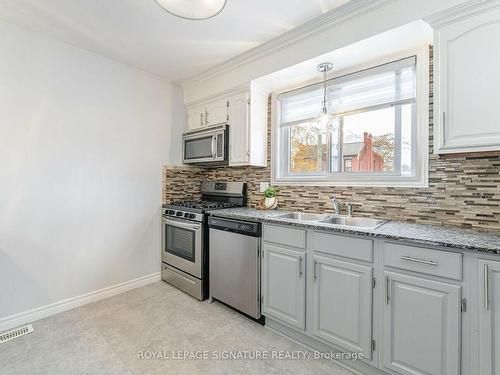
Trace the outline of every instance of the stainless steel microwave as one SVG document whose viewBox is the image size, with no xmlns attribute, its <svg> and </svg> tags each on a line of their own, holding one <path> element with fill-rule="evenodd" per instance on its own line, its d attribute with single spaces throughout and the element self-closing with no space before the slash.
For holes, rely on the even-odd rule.
<svg viewBox="0 0 500 375">
<path fill-rule="evenodd" d="M 224 165 L 228 165 L 228 153 L 229 131 L 229 126 L 225 124 L 223 125 L 213 126 L 201 129 L 196 129 L 183 133 L 183 163 L 187 164 L 211 166 Z"/>
</svg>

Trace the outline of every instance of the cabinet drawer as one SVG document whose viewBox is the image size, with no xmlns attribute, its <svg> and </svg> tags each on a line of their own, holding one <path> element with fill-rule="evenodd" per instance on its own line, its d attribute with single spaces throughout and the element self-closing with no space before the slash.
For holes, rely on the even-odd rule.
<svg viewBox="0 0 500 375">
<path fill-rule="evenodd" d="M 285 227 L 265 224 L 263 230 L 263 237 L 264 241 L 305 249 L 306 245 L 306 230 Z"/>
<path fill-rule="evenodd" d="M 438 276 L 458 280 L 462 280 L 462 254 L 406 245 L 384 242 L 384 262 L 386 266 Z"/>
<path fill-rule="evenodd" d="M 348 258 L 371 262 L 373 261 L 373 241 L 364 239 L 336 235 L 320 232 L 314 232 L 312 242 L 313 250 L 334 255 L 336 255 Z"/>
</svg>

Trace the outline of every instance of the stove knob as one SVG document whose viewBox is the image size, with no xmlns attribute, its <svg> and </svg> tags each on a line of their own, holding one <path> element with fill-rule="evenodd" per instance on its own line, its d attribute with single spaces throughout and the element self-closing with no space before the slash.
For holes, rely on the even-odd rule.
<svg viewBox="0 0 500 375">
<path fill-rule="evenodd" d="M 192 213 L 190 215 L 189 213 L 189 218 L 194 219 L 196 215 Z"/>
<path fill-rule="evenodd" d="M 185 213 L 184 216 L 185 218 L 189 218 L 190 214 L 189 213 Z"/>
<path fill-rule="evenodd" d="M 183 214 L 183 213 L 179 211 L 179 212 L 176 213 L 176 216 L 182 216 Z"/>
<path fill-rule="evenodd" d="M 170 215 L 174 215 L 175 213 L 175 211 L 173 210 L 169 210 L 168 213 Z"/>
</svg>

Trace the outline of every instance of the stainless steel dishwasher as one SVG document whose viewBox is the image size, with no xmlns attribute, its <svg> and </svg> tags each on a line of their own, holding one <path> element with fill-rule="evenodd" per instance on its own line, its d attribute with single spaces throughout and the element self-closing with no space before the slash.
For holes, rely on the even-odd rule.
<svg viewBox="0 0 500 375">
<path fill-rule="evenodd" d="M 209 230 L 209 281 L 210 299 L 216 299 L 234 308 L 255 319 L 261 318 L 260 287 L 260 248 L 261 224 L 257 223 L 216 217 L 210 217 L 208 222 Z"/>
</svg>

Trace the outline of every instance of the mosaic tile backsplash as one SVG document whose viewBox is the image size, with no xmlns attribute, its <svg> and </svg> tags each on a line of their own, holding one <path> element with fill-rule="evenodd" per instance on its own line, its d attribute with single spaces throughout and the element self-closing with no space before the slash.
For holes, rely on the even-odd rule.
<svg viewBox="0 0 500 375">
<path fill-rule="evenodd" d="M 385 188 L 314 186 L 279 186 L 279 203 L 278 208 L 283 209 L 314 212 L 332 212 L 331 198 L 335 195 L 342 203 L 353 202 L 355 216 L 374 217 L 425 224 L 446 225 L 476 229 L 489 232 L 500 233 L 500 152 L 441 156 L 433 154 L 433 118 L 432 113 L 433 95 L 430 91 L 430 111 L 429 188 Z M 188 167 L 174 167 L 164 166 L 163 171 L 163 203 L 185 199 L 189 197 L 200 198 L 201 180 L 242 181 L 247 182 L 248 194 L 248 206 L 259 208 L 263 206 L 263 195 L 259 191 L 259 182 L 270 181 L 270 159 L 266 168 L 249 167 L 225 167 L 208 169 Z M 432 58 L 430 80 L 432 89 Z M 270 156 L 270 141 L 267 148 Z M 269 112 L 269 125 L 271 116 Z"/>
</svg>

